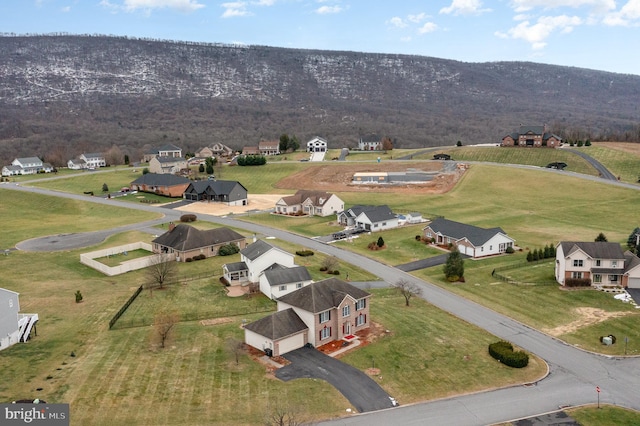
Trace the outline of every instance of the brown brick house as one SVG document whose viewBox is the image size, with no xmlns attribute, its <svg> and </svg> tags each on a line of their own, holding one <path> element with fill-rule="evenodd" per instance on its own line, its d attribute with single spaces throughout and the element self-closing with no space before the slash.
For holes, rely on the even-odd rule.
<svg viewBox="0 0 640 426">
<path fill-rule="evenodd" d="M 562 144 L 562 138 L 546 130 L 546 126 L 520 126 L 517 131 L 503 137 L 501 145 L 507 147 L 511 147 L 515 146 L 520 147 L 547 147 L 554 148 Z"/>
<path fill-rule="evenodd" d="M 188 259 L 201 255 L 208 257 L 216 256 L 222 246 L 229 244 L 234 244 L 241 250 L 246 247 L 246 240 L 244 236 L 228 228 L 219 228 L 207 230 L 200 230 L 189 225 L 181 224 L 175 226 L 171 224 L 168 231 L 156 238 L 152 242 L 152 248 L 155 253 L 175 253 L 178 261 L 184 262 Z"/>
</svg>

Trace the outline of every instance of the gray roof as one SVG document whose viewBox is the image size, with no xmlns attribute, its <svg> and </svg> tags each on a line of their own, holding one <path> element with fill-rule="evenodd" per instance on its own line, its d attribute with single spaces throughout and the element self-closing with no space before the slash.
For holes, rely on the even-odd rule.
<svg viewBox="0 0 640 426">
<path fill-rule="evenodd" d="M 191 182 L 189 179 L 171 174 L 165 174 L 147 173 L 132 182 L 131 184 L 141 185 L 164 186 L 173 186 L 178 185 L 187 184 Z"/>
<path fill-rule="evenodd" d="M 627 250 L 624 254 L 625 258 L 625 272 L 636 267 L 640 264 L 640 258 L 632 252 Z"/>
<path fill-rule="evenodd" d="M 248 268 L 245 262 L 232 262 L 234 263 L 229 263 L 225 264 L 227 271 L 232 272 L 244 271 L 248 270 Z"/>
<path fill-rule="evenodd" d="M 306 267 L 302 266 L 296 266 L 291 268 L 275 268 L 264 272 L 266 278 L 271 286 L 274 286 L 291 283 L 296 283 L 304 281 L 310 281 L 311 277 Z"/>
<path fill-rule="evenodd" d="M 357 300 L 370 296 L 370 293 L 360 289 L 344 281 L 334 278 L 330 278 L 325 280 L 313 283 L 283 296 L 277 299 L 279 301 L 315 314 L 326 311 L 333 308 L 337 308 L 347 295 Z"/>
<path fill-rule="evenodd" d="M 276 248 L 268 243 L 262 240 L 258 240 L 248 245 L 245 249 L 243 249 L 240 253 L 244 256 L 250 260 L 254 260 L 261 256 L 270 250 Z"/>
<path fill-rule="evenodd" d="M 561 242 L 562 250 L 565 256 L 569 255 L 579 249 L 583 251 L 592 258 L 597 259 L 607 259 L 624 260 L 625 256 L 619 243 L 607 242 L 578 242 L 565 241 Z"/>
<path fill-rule="evenodd" d="M 101 153 L 86 153 L 84 154 L 85 158 L 102 158 L 105 156 Z"/>
<path fill-rule="evenodd" d="M 182 157 L 172 157 L 164 156 L 160 157 L 156 157 L 156 160 L 161 163 L 167 163 L 167 164 L 171 163 L 182 162 L 186 161 L 186 159 Z"/>
<path fill-rule="evenodd" d="M 507 235 L 500 227 L 490 228 L 487 229 L 449 220 L 444 218 L 437 218 L 428 225 L 427 226 L 437 233 L 457 240 L 464 238 L 468 239 L 474 246 L 481 246 L 498 233 Z"/>
<path fill-rule="evenodd" d="M 20 158 L 15 158 L 21 163 L 38 163 L 43 161 L 40 158 L 36 157 L 24 157 Z"/>
<path fill-rule="evenodd" d="M 166 232 L 153 240 L 153 243 L 157 243 L 167 247 L 171 247 L 179 251 L 186 251 L 211 246 L 226 244 L 245 239 L 245 237 L 232 229 L 226 228 L 219 228 L 208 230 L 200 230 L 189 225 L 179 224 L 173 229 Z"/>
<path fill-rule="evenodd" d="M 519 130 L 519 134 L 533 133 L 536 134 L 542 135 L 544 132 L 545 128 L 546 127 L 542 126 L 537 125 L 539 126 L 520 126 Z"/>
<path fill-rule="evenodd" d="M 369 206 L 369 208 L 363 209 L 361 213 L 365 214 L 369 219 L 372 223 L 381 222 L 388 220 L 395 219 L 396 216 L 387 205 L 381 205 L 379 206 Z"/>
<path fill-rule="evenodd" d="M 305 200 L 310 199 L 314 206 L 322 206 L 334 195 L 325 191 L 311 190 L 298 190 L 295 194 L 288 196 L 281 197 L 283 202 L 284 201 L 288 206 L 300 204 L 304 202 Z"/>
<path fill-rule="evenodd" d="M 225 180 L 203 180 L 199 181 L 195 181 L 191 183 L 190 187 L 187 188 L 185 192 L 193 192 L 199 194 L 206 193 L 209 187 L 213 193 L 217 195 L 230 194 L 238 185 L 246 191 L 246 188 L 242 184 L 237 181 Z"/>
<path fill-rule="evenodd" d="M 306 325 L 295 312 L 292 308 L 288 308 L 248 324 L 244 326 L 247 329 L 272 340 L 277 340 L 308 330 Z"/>
</svg>

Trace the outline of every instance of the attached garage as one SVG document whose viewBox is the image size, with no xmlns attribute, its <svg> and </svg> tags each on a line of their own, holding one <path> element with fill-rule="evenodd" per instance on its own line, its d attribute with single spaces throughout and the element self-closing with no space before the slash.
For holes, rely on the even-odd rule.
<svg viewBox="0 0 640 426">
<path fill-rule="evenodd" d="M 259 350 L 263 351 L 270 356 L 278 356 L 302 347 L 307 343 L 308 328 L 292 308 L 289 308 L 275 313 L 266 317 L 245 325 L 245 343 Z"/>
<path fill-rule="evenodd" d="M 629 277 L 628 284 L 628 288 L 636 289 L 640 289 L 640 277 L 636 277 L 636 278 Z"/>
</svg>

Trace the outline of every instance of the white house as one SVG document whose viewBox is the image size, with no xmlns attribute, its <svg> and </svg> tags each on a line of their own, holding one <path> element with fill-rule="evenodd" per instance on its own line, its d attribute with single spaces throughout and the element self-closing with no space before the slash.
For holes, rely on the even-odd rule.
<svg viewBox="0 0 640 426">
<path fill-rule="evenodd" d="M 23 175 L 34 174 L 43 172 L 48 173 L 53 171 L 53 167 L 51 164 L 43 162 L 39 157 L 24 157 L 22 158 L 17 158 L 13 160 L 11 165 L 2 167 L 2 176 Z"/>
<path fill-rule="evenodd" d="M 223 277 L 232 285 L 260 282 L 260 276 L 265 270 L 272 269 L 279 267 L 290 268 L 295 266 L 293 255 L 262 240 L 257 240 L 240 251 L 241 261 L 223 265 Z"/>
<path fill-rule="evenodd" d="M 314 138 L 307 142 L 307 152 L 326 152 L 327 150 L 327 141 L 324 139 L 320 137 L 314 137 Z"/>
<path fill-rule="evenodd" d="M 86 164 L 89 169 L 93 168 L 106 167 L 106 161 L 104 155 L 100 153 L 84 153 L 80 155 L 80 159 L 84 160 Z"/>
<path fill-rule="evenodd" d="M 306 267 L 302 266 L 296 266 L 289 268 L 275 268 L 264 271 L 259 277 L 260 285 L 260 291 L 267 296 L 274 300 L 284 295 L 308 285 L 313 282 L 311 277 Z"/>
<path fill-rule="evenodd" d="M 382 139 L 379 135 L 375 134 L 369 134 L 359 138 L 358 145 L 358 149 L 362 151 L 369 151 L 382 150 Z"/>
<path fill-rule="evenodd" d="M 276 213 L 291 215 L 302 214 L 320 216 L 324 217 L 329 215 L 336 214 L 344 209 L 344 202 L 336 195 L 322 191 L 300 190 L 293 195 L 283 197 L 276 202 L 275 209 Z"/>
<path fill-rule="evenodd" d="M 461 253 L 476 258 L 498 254 L 506 252 L 509 247 L 513 247 L 515 240 L 511 238 L 499 227 L 486 229 L 449 220 L 442 218 L 437 218 L 423 229 L 425 238 L 434 240 L 436 244 L 443 245 L 454 244 Z"/>
<path fill-rule="evenodd" d="M 162 156 L 158 156 L 150 159 L 149 164 L 149 172 L 159 174 L 175 174 L 188 167 L 186 159 L 179 157 Z"/>
<path fill-rule="evenodd" d="M 10 346 L 19 342 L 26 342 L 30 337 L 32 329 L 35 331 L 35 325 L 38 320 L 38 314 L 20 314 L 19 294 L 10 290 L 0 288 L 0 350 L 6 349 Z"/>
<path fill-rule="evenodd" d="M 630 252 L 623 253 L 620 244 L 609 242 L 582 242 L 562 241 L 556 247 L 556 256 L 555 273 L 556 281 L 562 285 L 567 285 L 567 279 L 588 280 L 592 286 L 619 286 L 633 288 L 640 288 L 640 258 Z"/>
</svg>

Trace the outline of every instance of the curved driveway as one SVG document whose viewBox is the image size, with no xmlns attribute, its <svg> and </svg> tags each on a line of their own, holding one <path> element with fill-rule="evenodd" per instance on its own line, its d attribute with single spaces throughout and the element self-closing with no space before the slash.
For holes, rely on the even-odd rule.
<svg viewBox="0 0 640 426">
<path fill-rule="evenodd" d="M 235 219 L 204 215 L 199 215 L 200 219 L 228 226 L 241 228 L 255 233 L 268 235 L 335 256 L 369 271 L 390 284 L 401 278 L 422 287 L 422 297 L 430 303 L 460 318 L 545 359 L 550 367 L 550 375 L 533 386 L 518 386 L 506 389 L 483 392 L 358 415 L 327 422 L 335 425 L 358 424 L 378 425 L 399 424 L 407 425 L 430 424 L 487 425 L 536 415 L 557 410 L 559 406 L 590 404 L 596 403 L 596 386 L 601 387 L 600 402 L 640 410 L 640 399 L 636 396 L 640 385 L 640 358 L 617 358 L 588 353 L 566 344 L 514 320 L 395 268 L 354 253 L 285 231 L 254 224 Z M 51 191 L 5 184 L 8 189 L 21 189 L 51 195 Z M 124 207 L 160 213 L 160 208 L 151 206 L 123 205 Z M 597 181 L 639 189 L 640 187 L 600 179 Z M 101 202 L 93 197 L 85 197 L 86 201 Z M 72 194 L 56 193 L 60 196 L 79 197 Z"/>
</svg>

